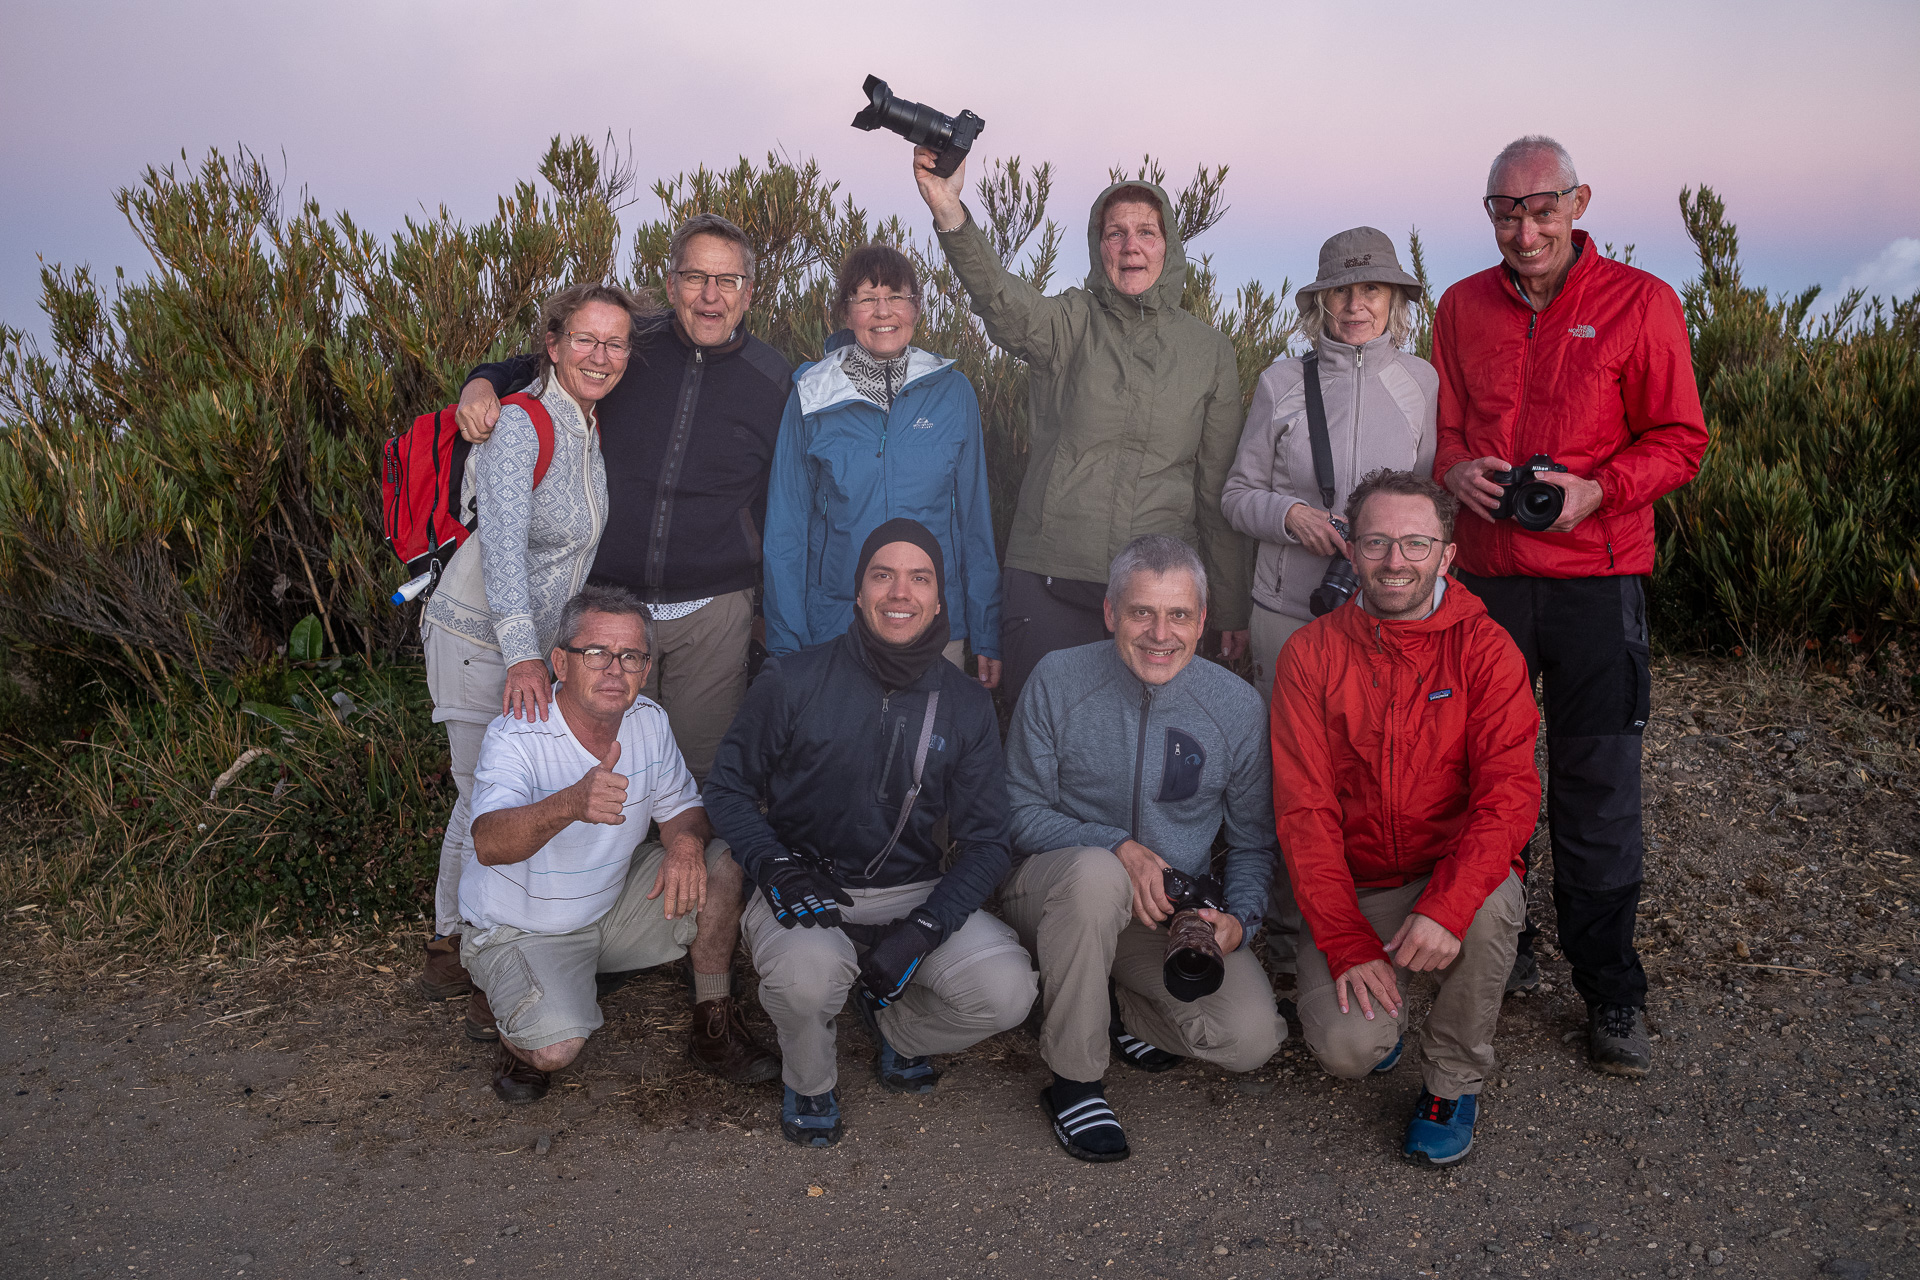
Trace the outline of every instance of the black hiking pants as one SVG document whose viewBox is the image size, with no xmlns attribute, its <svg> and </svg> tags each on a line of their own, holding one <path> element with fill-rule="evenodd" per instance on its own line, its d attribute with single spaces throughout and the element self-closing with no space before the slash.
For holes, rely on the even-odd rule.
<svg viewBox="0 0 1920 1280">
<path fill-rule="evenodd" d="M 1572 968 L 1574 986 L 1589 1003 L 1645 1007 L 1646 979 L 1633 940 L 1643 874 L 1641 775 L 1642 736 L 1650 711 L 1650 657 L 1644 583 L 1638 576 L 1555 579 L 1519 576 L 1487 577 L 1455 572 L 1514 639 L 1534 676 L 1542 677 L 1548 764 L 1546 797 L 1554 870 L 1553 894 L 1562 948 Z"/>
<path fill-rule="evenodd" d="M 1014 706 L 1039 660 L 1055 650 L 1095 643 L 1109 638 L 1102 605 L 1106 584 L 1052 577 L 1010 567 L 1002 569 L 1002 612 L 1001 643 L 1003 655 L 1002 689 L 1008 706 Z"/>
</svg>

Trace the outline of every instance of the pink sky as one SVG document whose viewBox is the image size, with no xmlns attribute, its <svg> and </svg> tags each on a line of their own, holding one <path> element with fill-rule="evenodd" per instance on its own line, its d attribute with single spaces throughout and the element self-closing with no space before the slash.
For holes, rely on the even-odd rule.
<svg viewBox="0 0 1920 1280">
<path fill-rule="evenodd" d="M 870 20 L 852 6 L 449 3 L 345 0 L 302 8 L 254 3 L 11 2 L 0 68 L 8 182 L 0 199 L 0 321 L 41 332 L 36 258 L 142 272 L 148 263 L 111 201 L 144 167 L 238 143 L 284 158 L 289 185 L 379 231 L 424 205 L 482 219 L 556 132 L 630 135 L 643 180 L 775 148 L 813 157 L 872 213 L 926 217 L 912 190 L 905 142 L 848 128 L 868 71 L 950 113 L 969 106 L 989 121 L 974 155 L 1055 162 L 1055 216 L 1069 231 L 1063 282 L 1084 273 L 1084 210 L 1112 164 L 1153 152 L 1180 178 L 1201 162 L 1230 164 L 1228 220 L 1198 243 L 1228 282 L 1310 277 L 1321 240 L 1360 222 L 1386 229 L 1404 252 L 1408 225 L 1420 226 L 1440 285 L 1493 261 L 1490 235 L 1478 205 L 1490 156 L 1514 135 L 1546 131 L 1568 145 L 1596 196 L 1585 226 L 1601 241 L 1636 242 L 1639 262 L 1678 285 L 1694 270 L 1674 201 L 1683 184 L 1713 184 L 1739 224 L 1748 279 L 1780 290 L 1852 280 L 1909 291 L 1920 286 L 1920 4 L 1630 3 L 1581 10 L 1489 4 L 968 4 L 895 7 Z"/>
</svg>

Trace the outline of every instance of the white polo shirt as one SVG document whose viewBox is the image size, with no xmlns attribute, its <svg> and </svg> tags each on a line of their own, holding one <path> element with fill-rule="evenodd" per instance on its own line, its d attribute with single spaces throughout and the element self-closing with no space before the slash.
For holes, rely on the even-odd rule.
<svg viewBox="0 0 1920 1280">
<path fill-rule="evenodd" d="M 621 753 L 615 768 L 629 779 L 622 825 L 572 822 L 528 860 L 508 865 L 481 865 L 471 848 L 465 855 L 459 897 L 462 917 L 482 933 L 503 924 L 531 933 L 566 933 L 597 921 L 617 901 L 634 853 L 654 821 L 665 821 L 701 804 L 699 793 L 674 741 L 664 709 L 642 695 L 624 715 L 619 733 Z M 493 811 L 528 806 L 576 783 L 600 761 L 575 738 L 556 700 L 546 721 L 497 717 L 488 726 L 476 768 L 471 811 L 474 821 Z"/>
</svg>

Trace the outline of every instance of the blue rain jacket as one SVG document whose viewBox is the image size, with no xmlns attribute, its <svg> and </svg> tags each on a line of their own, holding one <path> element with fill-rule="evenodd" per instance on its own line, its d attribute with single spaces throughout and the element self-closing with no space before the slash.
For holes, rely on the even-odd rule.
<svg viewBox="0 0 1920 1280">
<path fill-rule="evenodd" d="M 763 560 L 766 645 L 773 655 L 791 652 L 833 639 L 852 625 L 858 554 L 869 533 L 892 517 L 916 519 L 937 537 L 945 559 L 945 609 L 952 639 L 967 639 L 976 654 L 1000 658 L 1000 571 L 995 548 L 978 400 L 970 383 L 951 360 L 909 347 L 907 374 L 889 412 L 858 395 L 842 367 L 844 347 L 798 369 L 780 426 L 769 489 Z"/>
</svg>

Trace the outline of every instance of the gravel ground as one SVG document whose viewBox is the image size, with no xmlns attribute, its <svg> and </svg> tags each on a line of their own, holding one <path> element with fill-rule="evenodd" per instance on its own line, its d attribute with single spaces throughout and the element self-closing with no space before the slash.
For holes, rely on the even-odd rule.
<svg viewBox="0 0 1920 1280">
<path fill-rule="evenodd" d="M 632 1274 L 759 1276 L 1526 1276 L 1920 1276 L 1920 1226 L 1910 1189 L 1920 1137 L 1920 971 L 1913 966 L 1920 870 L 1911 749 L 1857 680 L 1770 677 L 1755 666 L 1664 665 L 1646 757 L 1652 861 L 1640 932 L 1653 985 L 1656 1072 L 1643 1082 L 1603 1079 L 1584 1066 L 1582 1010 L 1550 945 L 1539 991 L 1508 1000 L 1474 1155 L 1449 1172 L 1408 1166 L 1396 1156 L 1418 1071 L 1347 1084 L 1323 1076 L 1297 1042 L 1244 1078 L 1189 1064 L 1155 1077 L 1114 1066 L 1108 1081 L 1136 1154 L 1117 1166 L 1081 1166 L 1056 1150 L 1034 1100 L 1045 1079 L 1030 1025 L 953 1059 L 937 1094 L 923 1101 L 886 1095 L 872 1082 L 864 1034 L 843 1018 L 843 1144 L 804 1152 L 778 1138 L 778 1087 L 730 1088 L 686 1068 L 684 987 L 670 974 L 648 974 L 608 999 L 608 1025 L 547 1101 L 509 1112 L 487 1090 L 489 1053 L 459 1038 L 458 1010 L 411 996 L 412 937 L 285 941 L 246 961 L 223 955 L 153 967 L 135 955 L 55 947 L 33 909 L 9 911 L 0 944 L 0 1274 L 11 1277 Z"/>
</svg>

